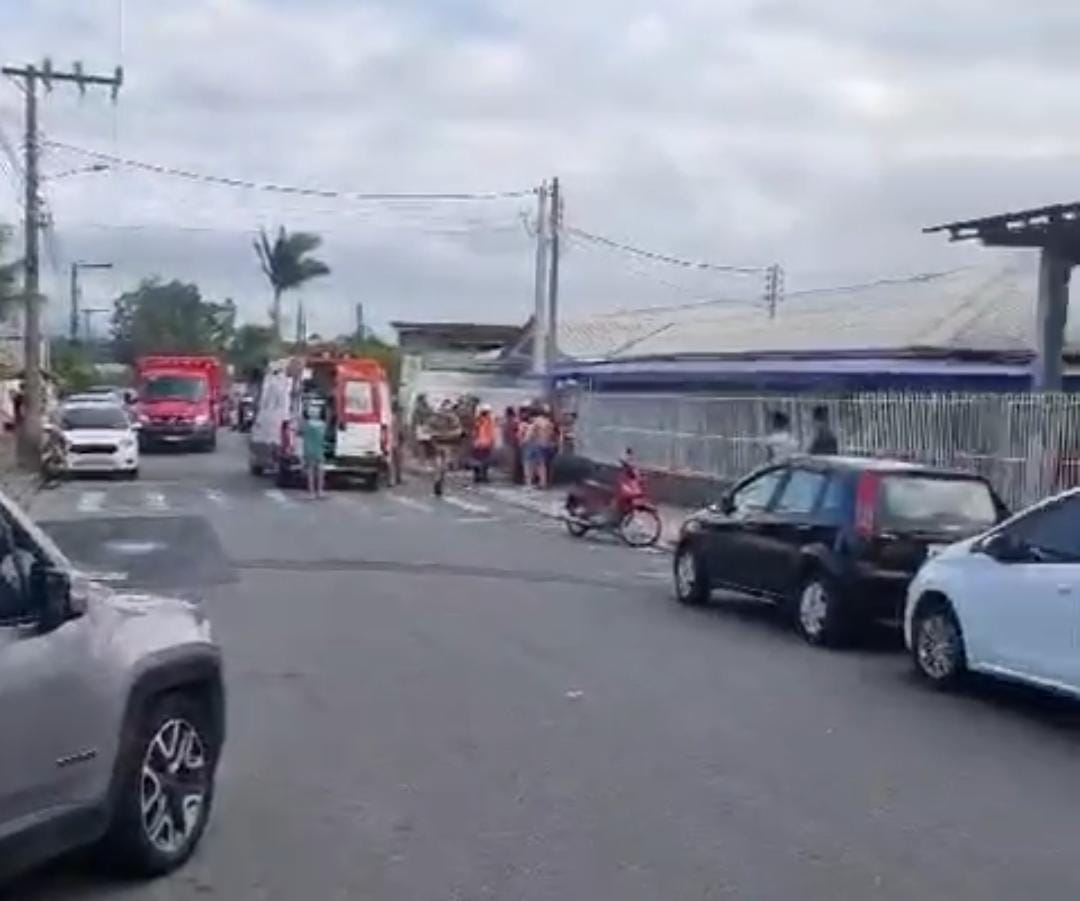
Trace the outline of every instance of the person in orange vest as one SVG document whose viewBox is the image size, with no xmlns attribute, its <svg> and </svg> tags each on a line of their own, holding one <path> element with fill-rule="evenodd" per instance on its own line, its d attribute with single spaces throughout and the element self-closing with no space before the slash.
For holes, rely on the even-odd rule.
<svg viewBox="0 0 1080 901">
<path fill-rule="evenodd" d="M 496 426 L 491 407 L 485 403 L 479 407 L 473 428 L 472 443 L 474 478 L 475 483 L 485 483 L 489 481 L 489 472 L 494 452 L 496 437 Z"/>
</svg>

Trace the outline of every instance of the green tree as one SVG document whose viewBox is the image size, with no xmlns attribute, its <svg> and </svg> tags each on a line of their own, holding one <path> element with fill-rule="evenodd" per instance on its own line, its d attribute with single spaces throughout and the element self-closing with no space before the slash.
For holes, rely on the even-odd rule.
<svg viewBox="0 0 1080 901">
<path fill-rule="evenodd" d="M 84 346 L 73 344 L 65 339 L 56 339 L 51 344 L 50 354 L 51 362 L 51 371 L 61 391 L 67 393 L 74 393 L 86 389 L 97 382 L 97 372 L 90 354 Z"/>
<path fill-rule="evenodd" d="M 231 299 L 219 303 L 204 300 L 197 286 L 176 281 L 165 282 L 154 278 L 144 280 L 134 289 L 116 298 L 112 320 L 112 333 L 117 360 L 130 364 L 140 355 L 151 353 L 207 353 L 224 354 L 232 339 L 235 330 L 236 308 Z"/>
<path fill-rule="evenodd" d="M 331 270 L 326 263 L 310 255 L 323 242 L 319 235 L 307 232 L 288 233 L 284 227 L 280 227 L 274 242 L 270 241 L 265 229 L 260 230 L 260 235 L 253 243 L 263 272 L 270 283 L 273 293 L 273 302 L 270 313 L 271 327 L 277 337 L 281 337 L 281 298 L 285 292 L 299 287 L 311 279 L 329 274 Z"/>
<path fill-rule="evenodd" d="M 245 324 L 237 328 L 228 350 L 228 358 L 238 376 L 249 379 L 255 373 L 264 369 L 275 349 L 276 342 L 273 330 L 268 326 L 252 324 Z"/>
<path fill-rule="evenodd" d="M 22 259 L 6 263 L 0 263 L 0 319 L 6 318 L 11 310 L 21 299 L 21 294 L 18 283 L 18 276 L 22 269 Z M 9 226 L 0 224 L 0 256 L 4 256 L 11 241 L 12 232 Z"/>
<path fill-rule="evenodd" d="M 396 391 L 399 385 L 400 378 L 401 358 L 400 349 L 395 345 L 389 344 L 376 336 L 369 333 L 365 337 L 353 336 L 344 336 L 338 339 L 336 343 L 353 356 L 373 359 L 380 363 L 386 372 L 390 380 L 392 388 Z"/>
</svg>

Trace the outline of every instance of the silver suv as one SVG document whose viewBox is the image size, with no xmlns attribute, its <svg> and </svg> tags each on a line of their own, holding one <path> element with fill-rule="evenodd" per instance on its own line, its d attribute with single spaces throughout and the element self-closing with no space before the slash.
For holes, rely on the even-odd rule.
<svg viewBox="0 0 1080 901">
<path fill-rule="evenodd" d="M 210 634 L 209 623 L 198 607 L 185 601 L 142 595 L 115 593 L 78 575 L 50 538 L 21 510 L 0 493 L 0 880 L 71 848 L 94 844 L 110 864 L 137 875 L 152 876 L 172 871 L 191 855 L 206 826 L 213 798 L 215 773 L 224 738 L 224 703 L 220 653 Z"/>
</svg>

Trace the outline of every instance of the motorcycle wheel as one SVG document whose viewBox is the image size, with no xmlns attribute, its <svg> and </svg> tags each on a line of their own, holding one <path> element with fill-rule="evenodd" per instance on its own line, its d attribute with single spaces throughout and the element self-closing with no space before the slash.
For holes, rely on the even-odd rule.
<svg viewBox="0 0 1080 901">
<path fill-rule="evenodd" d="M 569 501 L 566 506 L 566 514 L 564 520 L 567 529 L 570 534 L 575 537 L 582 537 L 588 532 L 590 527 L 586 520 L 586 515 L 580 504 Z"/>
<path fill-rule="evenodd" d="M 654 546 L 659 540 L 662 526 L 658 513 L 653 510 L 640 508 L 629 511 L 622 519 L 619 525 L 619 535 L 626 544 L 632 547 L 641 548 Z"/>
</svg>

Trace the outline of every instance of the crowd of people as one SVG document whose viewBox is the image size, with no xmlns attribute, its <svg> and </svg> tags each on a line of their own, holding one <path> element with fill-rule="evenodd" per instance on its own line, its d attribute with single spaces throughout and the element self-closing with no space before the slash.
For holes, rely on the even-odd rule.
<svg viewBox="0 0 1080 901">
<path fill-rule="evenodd" d="M 489 482 L 491 467 L 502 464 L 516 484 L 545 489 L 551 485 L 555 458 L 567 445 L 572 417 L 557 417 L 548 404 L 540 402 L 507 407 L 498 415 L 490 405 L 471 397 L 446 400 L 434 407 L 423 394 L 414 403 L 409 437 L 413 452 L 420 459 L 433 463 L 449 456 L 448 465 L 471 469 L 476 483 Z"/>
</svg>

